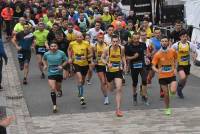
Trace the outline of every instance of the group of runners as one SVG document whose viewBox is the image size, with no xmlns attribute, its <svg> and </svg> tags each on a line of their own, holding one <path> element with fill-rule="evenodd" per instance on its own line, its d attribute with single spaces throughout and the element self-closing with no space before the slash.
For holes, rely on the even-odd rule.
<svg viewBox="0 0 200 134">
<path fill-rule="evenodd" d="M 150 18 L 146 15 L 140 22 L 136 18 L 133 11 L 129 11 L 129 16 L 125 17 L 120 11 L 119 13 L 120 8 L 115 1 L 88 1 L 76 7 L 73 3 L 67 2 L 70 6 L 66 6 L 64 2 L 57 3 L 57 10 L 51 9 L 47 9 L 43 2 L 38 3 L 42 10 L 40 14 L 36 14 L 33 20 L 30 16 L 32 9 L 29 5 L 25 10 L 25 17 L 20 17 L 18 22 L 13 29 L 13 33 L 12 42 L 17 49 L 20 68 L 24 72 L 23 85 L 28 84 L 29 63 L 31 58 L 31 48 L 35 51 L 37 59 L 38 68 L 41 73 L 41 79 L 46 78 L 45 70 L 47 70 L 47 75 L 48 83 L 51 89 L 51 97 L 53 105 L 53 113 L 58 112 L 56 98 L 62 96 L 62 80 L 75 75 L 77 83 L 78 95 L 81 105 L 86 105 L 86 100 L 84 92 L 85 81 L 90 86 L 94 69 L 100 81 L 100 86 L 104 99 L 103 105 L 109 105 L 109 93 L 115 89 L 116 97 L 116 115 L 119 117 L 123 116 L 121 109 L 121 98 L 123 90 L 123 83 L 125 83 L 125 74 L 130 74 L 132 81 L 132 86 L 133 104 L 137 105 L 139 92 L 145 105 L 149 106 L 149 100 L 147 92 L 147 84 L 151 84 L 151 80 L 157 72 L 160 86 L 160 98 L 164 98 L 165 110 L 165 115 L 171 115 L 171 110 L 169 101 L 171 96 L 177 94 L 180 99 L 184 99 L 183 90 L 190 72 L 190 61 L 191 57 L 195 58 L 197 50 L 197 45 L 190 42 L 187 31 L 183 29 L 180 21 L 176 21 L 175 28 L 170 37 L 162 36 L 160 28 L 153 28 L 153 34 L 150 25 Z M 141 76 L 141 85 L 138 85 L 139 75 Z M 6 9 L 13 8 L 7 5 Z M 98 6 L 98 4 L 103 5 L 104 8 Z M 176 76 L 180 77 L 178 83 Z M 115 11 L 113 15 L 110 11 Z M 139 86 L 139 91 L 136 90 Z M 88 8 L 83 9 L 84 6 Z M 10 35 L 8 34 L 8 40 Z"/>
</svg>

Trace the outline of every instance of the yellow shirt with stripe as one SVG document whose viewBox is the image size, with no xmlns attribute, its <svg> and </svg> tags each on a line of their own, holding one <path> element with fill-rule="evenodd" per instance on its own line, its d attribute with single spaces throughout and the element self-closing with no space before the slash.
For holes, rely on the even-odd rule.
<svg viewBox="0 0 200 134">
<path fill-rule="evenodd" d="M 73 61 L 73 63 L 80 66 L 86 66 L 88 65 L 88 61 L 87 58 L 83 60 L 82 61 L 81 56 L 83 56 L 88 57 L 89 53 L 88 48 L 89 50 L 90 46 L 88 42 L 87 41 L 83 41 L 79 43 L 80 42 L 74 41 L 73 40 L 70 44 L 70 46 L 72 49 L 73 57 L 72 55 Z"/>
<path fill-rule="evenodd" d="M 108 63 L 113 65 L 111 66 L 113 67 L 107 68 L 108 73 L 109 72 L 116 72 L 121 70 L 121 47 L 120 46 L 115 50 L 111 48 L 113 47 L 109 46 L 108 51 L 109 51 L 108 58 Z"/>
<path fill-rule="evenodd" d="M 178 44 L 178 65 L 189 65 L 190 63 L 190 44 L 187 42 L 184 46 L 180 41 Z"/>
<path fill-rule="evenodd" d="M 95 47 L 95 53 L 97 64 L 97 65 L 104 66 L 106 65 L 102 62 L 101 57 L 102 54 L 104 50 L 107 46 L 107 45 L 108 44 L 104 43 L 101 45 L 97 43 Z"/>
</svg>

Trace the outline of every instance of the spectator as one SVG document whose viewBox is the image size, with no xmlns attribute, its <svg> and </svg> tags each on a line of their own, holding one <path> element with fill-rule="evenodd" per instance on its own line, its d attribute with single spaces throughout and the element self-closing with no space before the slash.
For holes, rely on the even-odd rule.
<svg viewBox="0 0 200 134">
<path fill-rule="evenodd" d="M 13 10 L 10 6 L 10 5 L 7 4 L 5 8 L 1 11 L 1 15 L 6 25 L 6 31 L 7 35 L 6 39 L 7 39 L 11 38 L 12 32 L 11 21 L 12 23 L 14 11 Z"/>
<path fill-rule="evenodd" d="M 182 29 L 182 24 L 180 20 L 177 20 L 175 23 L 175 28 L 172 32 L 171 35 L 171 39 L 173 43 L 178 42 L 180 40 L 179 36 L 180 32 L 183 28 Z"/>
<path fill-rule="evenodd" d="M 7 65 L 7 63 L 8 59 L 5 51 L 4 48 L 2 39 L 0 39 L 0 89 L 2 89 L 3 88 L 1 84 L 2 80 L 2 74 L 3 62 L 3 58 L 5 62 L 5 65 Z"/>
</svg>

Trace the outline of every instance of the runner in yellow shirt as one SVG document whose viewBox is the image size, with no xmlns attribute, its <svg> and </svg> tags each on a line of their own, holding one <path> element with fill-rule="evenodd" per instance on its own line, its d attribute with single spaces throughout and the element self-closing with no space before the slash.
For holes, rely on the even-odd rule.
<svg viewBox="0 0 200 134">
<path fill-rule="evenodd" d="M 102 54 L 104 49 L 108 46 L 106 45 L 108 44 L 104 43 L 104 35 L 103 33 L 99 33 L 97 36 L 97 42 L 93 47 L 93 52 L 95 56 L 95 61 L 94 59 L 95 67 L 96 71 L 101 84 L 101 89 L 104 96 L 104 105 L 108 105 L 109 103 L 107 87 L 106 71 L 106 65 L 102 62 L 101 57 Z"/>
<path fill-rule="evenodd" d="M 76 75 L 78 86 L 79 95 L 80 99 L 80 104 L 82 105 L 86 105 L 85 98 L 83 96 L 85 79 L 86 76 L 89 68 L 88 59 L 91 58 L 92 58 L 92 52 L 91 47 L 90 47 L 88 42 L 83 40 L 83 36 L 82 33 L 77 33 L 76 37 L 76 41 L 72 41 L 69 45 L 68 52 L 69 59 L 69 63 L 73 63 Z"/>
<path fill-rule="evenodd" d="M 101 57 L 102 62 L 107 65 L 106 70 L 106 75 L 108 83 L 108 89 L 110 89 L 111 91 L 112 85 L 111 87 L 113 79 L 115 84 L 116 90 L 116 103 L 117 107 L 116 110 L 116 114 L 118 117 L 122 117 L 123 115 L 123 114 L 120 109 L 121 103 L 122 87 L 122 83 L 123 75 L 122 77 L 123 69 L 126 69 L 126 61 L 124 51 L 124 47 L 120 45 L 120 41 L 118 36 L 117 35 L 113 35 L 111 39 L 112 41 L 112 43 L 107 45 L 111 45 L 105 48 Z"/>
</svg>

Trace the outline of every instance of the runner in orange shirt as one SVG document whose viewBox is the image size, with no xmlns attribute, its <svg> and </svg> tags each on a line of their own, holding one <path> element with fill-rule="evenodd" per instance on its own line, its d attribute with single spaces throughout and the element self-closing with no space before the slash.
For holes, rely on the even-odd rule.
<svg viewBox="0 0 200 134">
<path fill-rule="evenodd" d="M 161 48 L 154 56 L 152 62 L 152 68 L 158 75 L 159 83 L 164 92 L 164 96 L 165 110 L 165 114 L 167 115 L 171 115 L 171 110 L 169 105 L 170 101 L 169 97 L 169 93 L 175 94 L 176 90 L 176 65 L 177 55 L 176 51 L 170 48 L 168 48 L 169 44 L 169 41 L 167 37 L 163 37 L 161 40 Z"/>
</svg>

